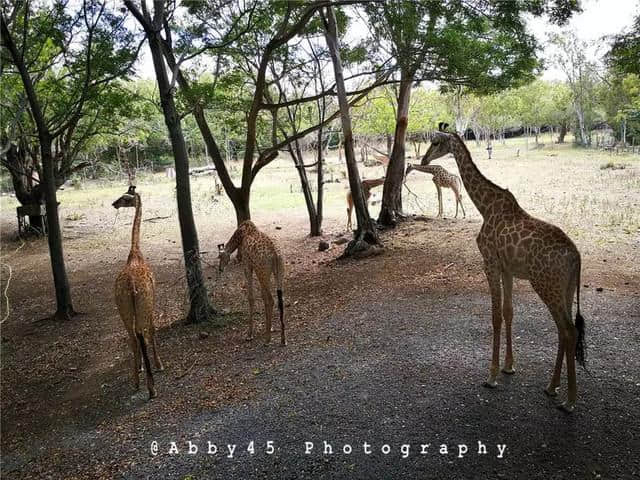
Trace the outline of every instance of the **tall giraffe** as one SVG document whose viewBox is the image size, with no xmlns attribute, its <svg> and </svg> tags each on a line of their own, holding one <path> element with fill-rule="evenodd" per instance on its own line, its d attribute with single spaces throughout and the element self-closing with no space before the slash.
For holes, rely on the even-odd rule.
<svg viewBox="0 0 640 480">
<path fill-rule="evenodd" d="M 422 160 L 422 165 L 427 165 L 432 161 L 449 153 L 453 154 L 466 189 L 471 199 L 483 217 L 484 221 L 477 238 L 477 244 L 484 260 L 484 268 L 491 294 L 492 304 L 493 350 L 489 377 L 484 386 L 496 388 L 499 362 L 501 325 L 504 316 L 506 335 L 506 353 L 503 373 L 514 374 L 511 325 L 513 313 L 512 304 L 512 289 L 513 277 L 529 280 L 533 288 L 549 309 L 558 329 L 558 347 L 555 365 L 551 379 L 544 392 L 550 396 L 556 396 L 559 389 L 563 360 L 566 356 L 568 383 L 567 401 L 559 406 L 567 412 L 573 411 L 577 399 L 575 360 L 585 367 L 585 322 L 581 315 L 579 302 L 581 261 L 580 253 L 570 238 L 558 227 L 532 217 L 520 207 L 514 196 L 507 190 L 499 187 L 483 176 L 474 163 L 464 142 L 457 134 L 444 131 L 447 125 L 441 123 L 439 131 L 434 134 L 429 148 Z M 574 325 L 571 319 L 573 297 L 577 290 L 577 312 Z"/>
<path fill-rule="evenodd" d="M 405 173 L 405 178 L 408 173 L 414 170 L 433 175 L 433 181 L 437 189 L 438 207 L 438 213 L 437 218 L 443 217 L 442 188 L 449 188 L 453 190 L 456 201 L 456 211 L 455 218 L 457 218 L 458 212 L 458 203 L 462 209 L 463 217 L 467 217 L 462 203 L 462 198 L 460 190 L 462 185 L 460 179 L 457 175 L 449 173 L 444 167 L 437 165 L 416 165 L 408 164 Z"/>
<path fill-rule="evenodd" d="M 153 345 L 154 362 L 158 370 L 163 370 L 163 365 L 158 354 L 153 320 L 154 312 L 154 282 L 153 275 L 140 250 L 141 199 L 139 194 L 135 192 L 135 186 L 130 186 L 127 192 L 115 201 L 113 205 L 116 209 L 123 208 L 135 208 L 135 216 L 133 221 L 131 247 L 127 262 L 117 277 L 115 284 L 115 296 L 119 313 L 129 336 L 129 344 L 133 354 L 132 370 L 135 387 L 139 390 L 139 372 L 141 368 L 140 352 L 145 363 L 147 386 L 150 398 L 154 398 L 156 393 L 152 371 L 147 352 L 149 344 Z"/>
<path fill-rule="evenodd" d="M 383 184 L 385 180 L 384 176 L 377 179 L 362 180 L 361 184 L 365 200 L 365 204 L 368 204 L 368 201 L 371 195 L 371 189 Z M 352 222 L 351 218 L 353 207 L 353 199 L 351 191 L 349 190 L 346 195 L 347 205 L 347 212 L 348 218 L 347 225 L 347 229 L 351 230 L 352 226 Z"/>
<path fill-rule="evenodd" d="M 265 343 L 269 343 L 271 339 L 271 330 L 274 304 L 271 287 L 271 275 L 275 277 L 281 328 L 281 344 L 286 346 L 284 316 L 283 291 L 284 263 L 282 256 L 278 247 L 271 238 L 259 230 L 249 219 L 240 224 L 227 243 L 218 245 L 219 251 L 219 269 L 221 273 L 228 263 L 231 255 L 237 248 L 240 252 L 246 279 L 250 322 L 249 326 L 248 341 L 253 338 L 254 299 L 253 294 L 253 272 L 255 272 L 261 287 L 261 291 L 265 310 L 266 321 L 265 332 Z"/>
</svg>

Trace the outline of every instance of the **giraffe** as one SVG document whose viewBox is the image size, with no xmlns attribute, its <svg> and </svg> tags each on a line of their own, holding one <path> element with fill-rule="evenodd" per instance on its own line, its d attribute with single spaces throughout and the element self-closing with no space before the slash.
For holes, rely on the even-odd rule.
<svg viewBox="0 0 640 480">
<path fill-rule="evenodd" d="M 130 186 L 127 192 L 115 201 L 112 206 L 116 208 L 135 208 L 135 216 L 133 221 L 131 247 L 127 262 L 117 277 L 115 284 L 115 297 L 118 310 L 128 334 L 130 347 L 133 353 L 132 369 L 135 388 L 139 390 L 139 373 L 142 369 L 140 354 L 144 360 L 147 385 L 150 400 L 156 396 L 155 386 L 148 355 L 148 346 L 152 343 L 155 366 L 159 371 L 163 371 L 163 364 L 158 354 L 153 320 L 154 310 L 154 281 L 152 271 L 144 259 L 140 250 L 141 199 L 139 194 L 135 192 L 135 186 Z"/>
<path fill-rule="evenodd" d="M 557 395 L 560 383 L 563 360 L 566 356 L 568 385 L 567 400 L 558 407 L 569 413 L 574 410 L 577 396 L 575 360 L 585 367 L 585 322 L 580 313 L 580 286 L 581 258 L 578 249 L 569 237 L 558 227 L 532 217 L 520 206 L 514 196 L 508 190 L 500 188 L 483 176 L 474 163 L 469 152 L 459 135 L 445 132 L 447 125 L 441 124 L 420 164 L 427 165 L 432 161 L 449 153 L 453 154 L 465 187 L 471 199 L 483 217 L 483 223 L 477 238 L 477 244 L 484 261 L 484 270 L 490 289 L 492 305 L 493 348 L 489 378 L 484 385 L 490 388 L 496 388 L 499 362 L 501 326 L 504 317 L 506 336 L 506 352 L 503 373 L 514 374 L 511 325 L 513 313 L 512 304 L 512 291 L 513 277 L 529 280 L 533 288 L 548 308 L 558 329 L 558 348 L 554 369 L 545 393 L 552 398 Z M 576 292 L 577 310 L 574 324 L 571 320 L 573 297 Z"/>
<path fill-rule="evenodd" d="M 462 209 L 464 219 L 466 215 L 462 202 L 462 197 L 460 192 L 461 186 L 461 179 L 456 175 L 450 173 L 440 165 L 416 165 L 408 164 L 405 174 L 405 176 L 413 170 L 419 171 L 433 175 L 433 181 L 437 189 L 438 205 L 438 213 L 437 218 L 442 218 L 443 214 L 442 195 L 442 188 L 449 188 L 453 190 L 456 201 L 456 210 L 455 219 L 458 215 L 458 203 Z"/>
<path fill-rule="evenodd" d="M 259 230 L 249 219 L 240 224 L 227 243 L 218 245 L 219 253 L 219 269 L 221 273 L 228 263 L 231 255 L 237 248 L 240 252 L 247 284 L 247 293 L 249 305 L 249 330 L 247 340 L 252 340 L 253 334 L 254 299 L 253 294 L 253 272 L 255 272 L 261 287 L 262 298 L 264 303 L 266 320 L 265 333 L 265 343 L 269 343 L 271 339 L 271 329 L 274 303 L 271 288 L 271 275 L 275 277 L 281 328 L 281 344 L 286 346 L 284 316 L 283 292 L 284 262 L 279 248 L 271 238 Z"/>
<path fill-rule="evenodd" d="M 366 204 L 371 196 L 371 189 L 383 184 L 385 180 L 384 176 L 377 179 L 363 180 L 361 183 Z M 346 195 L 347 205 L 347 216 L 348 214 L 347 228 L 349 231 L 352 227 L 352 222 L 351 218 L 353 207 L 353 199 L 351 191 L 349 190 Z"/>
</svg>

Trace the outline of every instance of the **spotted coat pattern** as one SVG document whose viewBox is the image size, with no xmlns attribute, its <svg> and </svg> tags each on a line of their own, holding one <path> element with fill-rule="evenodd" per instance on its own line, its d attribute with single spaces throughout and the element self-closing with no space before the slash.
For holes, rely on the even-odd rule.
<svg viewBox="0 0 640 480">
<path fill-rule="evenodd" d="M 282 299 L 284 271 L 284 263 L 282 255 L 278 246 L 269 236 L 257 229 L 253 222 L 247 220 L 240 224 L 219 255 L 221 272 L 228 262 L 232 253 L 238 249 L 243 266 L 247 285 L 247 293 L 249 305 L 249 325 L 248 340 L 253 339 L 254 327 L 253 320 L 254 314 L 253 271 L 255 273 L 261 288 L 261 292 L 265 310 L 266 323 L 265 328 L 265 343 L 269 343 L 271 339 L 271 333 L 274 303 L 271 279 L 273 275 L 275 280 L 280 312 L 281 328 L 281 345 L 286 344 Z"/>
<path fill-rule="evenodd" d="M 385 176 L 377 179 L 362 180 L 361 184 L 365 201 L 368 204 L 369 199 L 371 195 L 371 189 L 384 184 Z M 347 207 L 347 230 L 352 230 L 352 213 L 354 204 L 353 203 L 353 199 L 351 191 L 349 190 L 346 195 Z"/>
<path fill-rule="evenodd" d="M 408 164 L 405 174 L 405 176 L 413 170 L 431 174 L 433 177 L 432 179 L 437 189 L 438 207 L 438 213 L 437 218 L 443 217 L 442 188 L 448 188 L 453 190 L 456 202 L 456 210 L 455 219 L 458 215 L 458 204 L 461 208 L 463 213 L 463 219 L 466 215 L 462 202 L 461 189 L 462 184 L 460 178 L 456 175 L 449 172 L 443 167 L 438 165 L 416 165 Z"/>
<path fill-rule="evenodd" d="M 469 196 L 483 217 L 483 223 L 477 238 L 477 244 L 484 261 L 484 268 L 491 294 L 492 304 L 493 350 L 489 377 L 485 385 L 489 387 L 496 387 L 499 363 L 501 325 L 504 318 L 506 337 L 506 352 L 503 373 L 514 373 L 513 362 L 511 325 L 513 316 L 512 295 L 513 277 L 529 280 L 533 288 L 548 308 L 558 328 L 558 350 L 551 379 L 545 391 L 550 396 L 556 396 L 560 383 L 563 360 L 566 356 L 568 384 L 567 401 L 560 407 L 569 412 L 574 408 L 577 394 L 575 364 L 576 357 L 584 364 L 584 321 L 580 315 L 579 296 L 581 261 L 580 253 L 572 241 L 560 228 L 531 216 L 521 207 L 510 192 L 497 186 L 483 176 L 474 163 L 462 139 L 457 134 L 440 131 L 434 134 L 431 145 L 422 160 L 422 165 L 427 165 L 433 160 L 449 153 L 454 155 L 463 182 Z M 577 313 L 575 326 L 571 319 L 573 300 L 577 288 Z"/>
<path fill-rule="evenodd" d="M 156 397 L 156 393 L 153 376 L 147 354 L 149 346 L 153 346 L 154 363 L 158 370 L 163 370 L 163 365 L 157 350 L 154 322 L 154 302 L 155 288 L 153 274 L 140 249 L 141 200 L 138 193 L 133 194 L 127 193 L 114 202 L 113 206 L 117 208 L 126 207 L 135 207 L 135 215 L 132 230 L 132 239 L 130 252 L 126 264 L 117 276 L 115 284 L 115 298 L 119 313 L 128 335 L 128 343 L 133 353 L 132 372 L 135 388 L 139 390 L 139 373 L 142 369 L 141 355 L 145 362 L 147 386 L 150 398 Z"/>
</svg>

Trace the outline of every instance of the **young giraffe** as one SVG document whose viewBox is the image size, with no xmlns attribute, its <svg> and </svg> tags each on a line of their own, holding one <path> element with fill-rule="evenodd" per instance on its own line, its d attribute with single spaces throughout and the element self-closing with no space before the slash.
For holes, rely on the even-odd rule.
<svg viewBox="0 0 640 480">
<path fill-rule="evenodd" d="M 377 179 L 363 180 L 361 183 L 363 192 L 365 199 L 366 204 L 371 196 L 371 189 L 383 184 L 385 180 L 385 176 Z M 353 208 L 353 199 L 351 191 L 349 190 L 346 195 L 347 205 L 347 212 L 348 218 L 347 225 L 347 229 L 351 231 L 352 225 L 352 221 L 351 217 Z"/>
<path fill-rule="evenodd" d="M 154 310 L 154 281 L 152 272 L 149 266 L 145 261 L 140 250 L 141 199 L 139 194 L 135 192 L 135 186 L 130 186 L 127 192 L 113 203 L 114 208 L 135 208 L 135 216 L 133 222 L 131 248 L 126 264 L 117 277 L 115 284 L 115 297 L 119 313 L 129 336 L 129 344 L 133 354 L 132 370 L 135 388 L 139 390 L 139 372 L 142 368 L 140 354 L 141 352 L 145 363 L 147 386 L 150 398 L 154 398 L 156 394 L 153 377 L 147 351 L 150 343 L 153 347 L 154 361 L 157 369 L 161 371 L 164 367 L 158 354 L 153 320 Z"/>
<path fill-rule="evenodd" d="M 578 249 L 568 236 L 558 227 L 532 217 L 520 207 L 515 198 L 508 190 L 498 187 L 480 173 L 463 141 L 457 134 L 445 132 L 446 124 L 440 124 L 440 131 L 434 134 L 429 148 L 422 160 L 422 165 L 428 165 L 431 161 L 451 152 L 454 156 L 461 176 L 469 196 L 483 217 L 484 221 L 477 238 L 477 244 L 484 260 L 484 268 L 490 289 L 492 302 L 493 350 L 489 377 L 484 386 L 496 388 L 499 363 L 501 325 L 504 316 L 506 335 L 506 354 L 503 372 L 509 374 L 514 373 L 513 364 L 511 323 L 513 314 L 512 305 L 512 277 L 528 279 L 536 292 L 547 306 L 557 326 L 559 342 L 555 365 L 550 382 L 544 392 L 550 396 L 556 396 L 559 389 L 563 359 L 566 355 L 568 383 L 567 401 L 559 406 L 567 412 L 573 411 L 576 401 L 576 379 L 575 360 L 585 367 L 585 322 L 581 315 L 579 302 L 581 259 Z M 573 296 L 577 289 L 577 312 L 574 325 L 571 319 Z"/>
<path fill-rule="evenodd" d="M 228 263 L 231 255 L 235 250 L 239 249 L 244 269 L 247 285 L 247 293 L 249 304 L 249 324 L 248 341 L 253 338 L 254 299 L 253 294 L 253 270 L 255 272 L 261 287 L 261 291 L 265 310 L 266 321 L 265 332 L 265 343 L 269 343 L 271 339 L 271 332 L 274 302 L 271 290 L 271 275 L 275 277 L 281 328 L 281 344 L 286 346 L 284 316 L 283 293 L 284 263 L 279 248 L 270 237 L 258 230 L 252 221 L 248 220 L 241 223 L 227 243 L 219 245 L 219 268 L 221 273 Z"/>
<path fill-rule="evenodd" d="M 405 176 L 413 170 L 431 174 L 433 175 L 433 181 L 437 189 L 438 205 L 438 213 L 437 218 L 442 218 L 443 214 L 442 193 L 442 188 L 449 188 L 453 190 L 456 201 L 456 213 L 454 218 L 457 218 L 458 212 L 458 203 L 462 209 L 464 219 L 466 215 L 462 202 L 462 197 L 460 192 L 461 186 L 461 179 L 456 175 L 450 173 L 440 165 L 416 165 L 408 164 L 405 174 Z"/>
</svg>

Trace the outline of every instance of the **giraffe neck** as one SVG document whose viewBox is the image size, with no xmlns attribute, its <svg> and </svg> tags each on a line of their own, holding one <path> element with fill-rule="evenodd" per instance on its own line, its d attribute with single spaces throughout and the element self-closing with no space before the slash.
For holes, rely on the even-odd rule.
<svg viewBox="0 0 640 480">
<path fill-rule="evenodd" d="M 242 240 L 242 233 L 239 227 L 234 233 L 227 243 L 225 244 L 224 251 L 230 255 L 239 247 Z"/>
<path fill-rule="evenodd" d="M 224 251 L 230 255 L 239 247 L 245 234 L 246 233 L 252 230 L 256 230 L 255 226 L 251 221 L 246 221 L 241 223 L 227 243 L 225 244 Z"/>
<path fill-rule="evenodd" d="M 385 180 L 384 178 L 378 178 L 380 179 L 376 179 L 366 180 L 362 181 L 362 186 L 365 191 L 368 191 L 375 187 L 379 186 L 383 184 Z"/>
<path fill-rule="evenodd" d="M 143 258 L 140 249 L 140 235 L 141 213 L 141 200 L 139 195 L 135 193 L 135 213 L 132 230 L 132 234 L 131 247 L 128 261 L 130 261 L 134 258 Z"/>
<path fill-rule="evenodd" d="M 452 152 L 456 161 L 461 178 L 467 192 L 470 198 L 483 217 L 486 218 L 492 211 L 495 212 L 494 206 L 501 205 L 518 205 L 513 196 L 508 190 L 503 189 L 486 178 L 479 170 L 472 159 L 470 153 L 461 138 L 457 135 L 452 135 Z M 507 202 L 498 202 L 499 199 L 507 199 Z"/>
<path fill-rule="evenodd" d="M 440 167 L 435 165 L 413 165 L 410 167 L 414 170 L 430 174 L 435 174 L 436 172 Z"/>
</svg>

